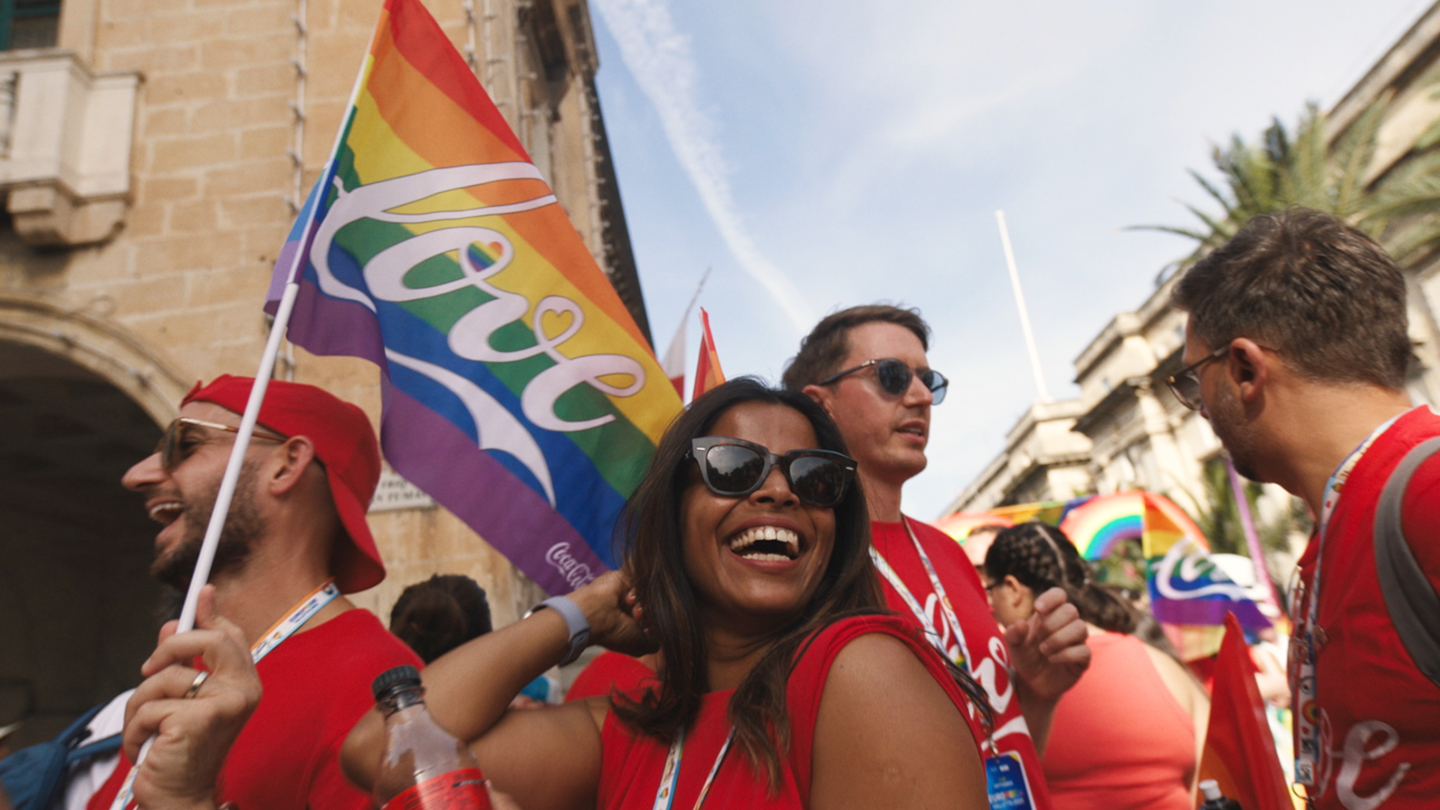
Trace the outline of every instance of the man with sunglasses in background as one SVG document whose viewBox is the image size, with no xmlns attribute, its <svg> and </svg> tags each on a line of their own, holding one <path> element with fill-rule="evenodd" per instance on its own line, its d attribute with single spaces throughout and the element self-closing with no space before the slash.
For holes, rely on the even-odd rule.
<svg viewBox="0 0 1440 810">
<path fill-rule="evenodd" d="M 958 543 L 932 526 L 901 514 L 902 486 L 925 468 L 931 406 L 942 401 L 948 387 L 946 377 L 929 368 L 926 355 L 930 329 L 916 310 L 874 304 L 850 308 L 825 317 L 804 340 L 782 377 L 785 387 L 805 393 L 822 405 L 840 427 L 864 488 L 872 524 L 872 553 L 891 610 L 912 620 L 945 656 L 966 668 L 985 689 L 995 713 L 994 738 L 999 754 L 987 754 L 987 774 L 1014 778 L 1017 769 L 1029 807 L 1047 810 L 1052 806 L 1038 760 L 1060 695 L 1077 681 L 1089 661 L 1085 627 L 1060 588 L 1037 597 L 1035 617 L 1003 631 L 996 625 L 976 570 Z"/>
<path fill-rule="evenodd" d="M 362 410 L 312 386 L 272 380 L 269 385 L 218 546 L 211 574 L 214 611 L 238 627 L 250 649 L 264 695 L 225 758 L 213 799 L 243 808 L 273 810 L 369 809 L 370 798 L 345 780 L 337 758 L 346 733 L 373 704 L 369 684 L 381 672 L 400 665 L 421 666 L 419 659 L 366 610 L 359 610 L 342 595 L 370 588 L 385 578 L 385 568 L 364 517 L 380 476 L 380 457 L 373 428 Z M 133 466 L 122 479 L 125 486 L 145 496 L 144 508 L 162 527 L 156 538 L 152 575 L 182 591 L 188 587 L 253 380 L 224 375 L 207 386 L 195 385 L 152 455 Z M 170 667 L 142 685 L 136 695 L 159 698 L 163 679 L 181 679 L 185 699 L 206 698 L 208 674 Z M 130 764 L 125 759 L 88 803 L 89 810 L 110 810 L 125 786 Z M 207 688 L 219 697 L 234 686 L 218 677 Z M 224 741 L 186 740 L 202 752 L 224 745 Z M 165 711 L 160 700 L 151 713 Z"/>
<path fill-rule="evenodd" d="M 1405 278 L 1381 248 L 1361 232 L 1325 214 L 1301 208 L 1252 219 L 1230 241 L 1193 266 L 1175 286 L 1172 302 L 1188 314 L 1183 370 L 1168 381 L 1178 399 L 1207 418 L 1240 472 L 1251 479 L 1278 484 L 1307 503 L 1317 525 L 1290 586 L 1289 607 L 1294 626 L 1289 663 L 1295 722 L 1296 775 L 1315 807 L 1378 810 L 1434 808 L 1440 800 L 1440 525 L 1440 460 L 1426 444 L 1440 435 L 1440 418 L 1428 407 L 1412 407 L 1405 381 L 1411 359 Z"/>
</svg>

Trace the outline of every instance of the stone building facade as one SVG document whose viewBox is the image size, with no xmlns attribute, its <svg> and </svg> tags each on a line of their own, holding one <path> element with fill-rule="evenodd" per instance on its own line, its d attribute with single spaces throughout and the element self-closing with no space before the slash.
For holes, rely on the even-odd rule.
<svg viewBox="0 0 1440 810">
<path fill-rule="evenodd" d="M 138 682 L 138 667 L 153 646 L 159 593 L 147 574 L 155 526 L 145 519 L 139 498 L 119 488 L 119 475 L 150 451 L 194 381 L 223 373 L 254 374 L 269 327 L 261 309 L 271 269 L 300 202 L 326 159 L 382 3 L 378 0 L 26 0 L 17 7 L 40 13 L 0 18 L 0 121 L 0 393 L 0 677 L 0 725 L 27 716 L 18 744 L 49 737 L 70 717 Z M 448 36 L 467 57 L 648 337 L 646 318 L 595 89 L 596 52 L 586 0 L 424 0 Z M 486 543 L 442 509 L 390 476 L 370 521 L 391 573 L 385 582 L 354 600 L 384 618 L 402 587 L 438 572 L 469 574 L 488 590 L 497 625 L 511 621 L 543 596 Z M 288 348 L 276 375 L 326 388 L 379 416 L 378 371 L 363 360 L 314 357 Z"/>
</svg>

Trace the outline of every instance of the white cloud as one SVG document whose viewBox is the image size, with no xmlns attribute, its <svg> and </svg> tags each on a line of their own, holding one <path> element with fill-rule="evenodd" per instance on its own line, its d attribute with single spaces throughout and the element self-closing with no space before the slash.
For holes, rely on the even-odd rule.
<svg viewBox="0 0 1440 810">
<path fill-rule="evenodd" d="M 622 60 L 659 115 L 668 142 L 701 199 L 718 232 L 743 269 L 771 295 L 801 335 L 809 331 L 817 317 L 793 282 L 763 255 L 749 233 L 731 192 L 727 167 L 716 139 L 715 127 L 696 101 L 697 71 L 687 38 L 677 33 L 665 0 L 600 0 L 594 4 L 620 48 Z"/>
</svg>

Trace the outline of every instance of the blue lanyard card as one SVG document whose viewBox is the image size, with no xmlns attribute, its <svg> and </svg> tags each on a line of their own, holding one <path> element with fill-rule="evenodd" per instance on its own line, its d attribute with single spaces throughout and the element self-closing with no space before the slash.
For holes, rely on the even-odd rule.
<svg viewBox="0 0 1440 810">
<path fill-rule="evenodd" d="M 1020 756 L 1016 752 L 1006 751 L 985 760 L 988 799 L 991 810 L 1034 810 L 1034 806 Z"/>
</svg>

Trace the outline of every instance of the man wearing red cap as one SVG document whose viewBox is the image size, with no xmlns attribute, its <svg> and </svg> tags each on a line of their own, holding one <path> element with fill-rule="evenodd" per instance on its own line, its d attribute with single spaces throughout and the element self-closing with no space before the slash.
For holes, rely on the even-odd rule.
<svg viewBox="0 0 1440 810">
<path fill-rule="evenodd" d="M 216 553 L 211 576 L 215 612 L 237 625 L 250 645 L 263 690 L 262 700 L 232 747 L 218 781 L 216 800 L 250 810 L 369 808 L 369 797 L 345 781 L 338 764 L 338 750 L 350 728 L 373 703 L 369 687 L 374 676 L 396 665 L 420 665 L 419 659 L 365 610 L 357 610 L 342 594 L 373 587 L 386 573 L 364 516 L 381 473 L 379 451 L 371 423 L 360 409 L 312 386 L 271 381 Z M 208 386 L 197 385 L 184 399 L 179 418 L 169 425 L 157 451 L 126 472 L 123 485 L 142 494 L 150 516 L 163 526 L 156 538 L 152 575 L 183 590 L 188 585 L 253 379 L 222 376 Z M 124 761 L 88 805 L 90 810 L 112 809 L 130 768 Z M 205 674 L 196 674 L 187 697 L 204 689 Z"/>
</svg>

